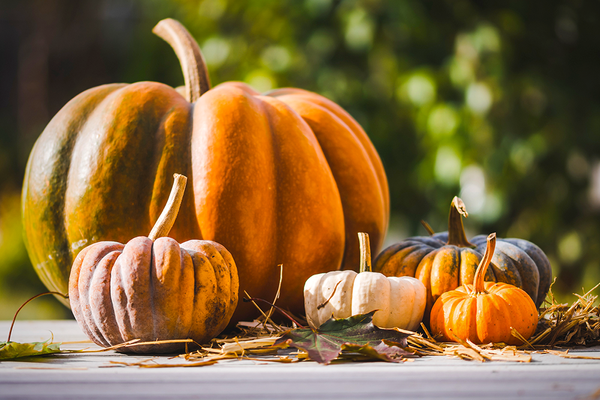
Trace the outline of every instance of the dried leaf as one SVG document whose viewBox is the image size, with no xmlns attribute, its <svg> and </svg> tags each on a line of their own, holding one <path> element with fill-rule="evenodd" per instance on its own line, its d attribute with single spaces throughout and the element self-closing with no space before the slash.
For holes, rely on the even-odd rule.
<svg viewBox="0 0 600 400">
<path fill-rule="evenodd" d="M 366 360 L 372 359 L 373 360 L 380 360 L 390 362 L 402 362 L 407 357 L 416 357 L 415 354 L 391 343 L 382 340 L 376 346 L 366 345 L 362 346 L 350 344 L 344 344 L 341 350 L 360 354 L 366 357 Z"/>
<path fill-rule="evenodd" d="M 311 359 L 320 363 L 327 364 L 338 357 L 344 348 L 354 351 L 358 348 L 365 354 L 379 353 L 379 358 L 388 361 L 395 357 L 401 356 L 399 352 L 391 347 L 406 348 L 408 334 L 391 329 L 382 329 L 373 325 L 372 318 L 375 311 L 366 314 L 362 314 L 343 319 L 336 319 L 332 318 L 327 321 L 318 329 L 299 328 L 288 331 L 276 342 L 275 346 L 285 344 L 306 351 Z M 383 343 L 385 339 L 388 343 Z"/>
<path fill-rule="evenodd" d="M 60 343 L 49 343 L 49 341 L 43 342 L 20 343 L 11 341 L 9 342 L 0 342 L 0 361 L 12 360 L 25 357 L 38 356 L 57 353 L 61 352 L 60 347 Z"/>
</svg>

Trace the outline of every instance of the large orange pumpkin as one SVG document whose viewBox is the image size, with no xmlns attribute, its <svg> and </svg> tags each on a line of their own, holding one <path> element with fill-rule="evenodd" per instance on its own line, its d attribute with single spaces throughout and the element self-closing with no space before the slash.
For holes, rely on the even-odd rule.
<svg viewBox="0 0 600 400">
<path fill-rule="evenodd" d="M 232 254 L 239 269 L 240 287 L 254 297 L 273 298 L 279 278 L 278 264 L 284 264 L 282 296 L 278 304 L 299 313 L 303 308 L 303 284 L 311 275 L 343 267 L 356 268 L 359 262 L 357 231 L 368 232 L 376 251 L 381 247 L 387 227 L 389 214 L 388 188 L 384 170 L 375 149 L 358 123 L 337 104 L 317 94 L 298 89 L 279 89 L 261 96 L 243 83 L 224 83 L 211 89 L 206 69 L 198 45 L 181 24 L 173 20 L 163 20 L 154 31 L 173 46 L 182 65 L 185 81 L 185 98 L 175 89 L 160 83 L 109 84 L 87 90 L 70 101 L 51 121 L 35 144 L 29 159 L 23 189 L 23 221 L 28 252 L 37 273 L 49 289 L 66 293 L 70 267 L 79 251 L 94 242 L 112 240 L 124 243 L 149 231 L 167 201 L 172 173 L 180 172 L 188 177 L 190 186 L 170 236 L 180 242 L 190 239 L 206 239 L 222 243 Z M 242 304 L 232 319 L 251 318 L 256 312 L 251 305 Z"/>
</svg>

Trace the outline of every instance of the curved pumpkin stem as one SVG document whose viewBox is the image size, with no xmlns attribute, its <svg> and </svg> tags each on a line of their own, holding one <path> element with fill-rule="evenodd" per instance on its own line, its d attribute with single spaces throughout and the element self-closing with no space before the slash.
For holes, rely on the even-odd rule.
<svg viewBox="0 0 600 400">
<path fill-rule="evenodd" d="M 153 241 L 160 237 L 168 235 L 176 220 L 186 187 L 187 177 L 180 174 L 174 174 L 174 183 L 165 207 L 157 220 L 148 237 Z"/>
<path fill-rule="evenodd" d="M 496 233 L 491 233 L 487 238 L 487 244 L 485 252 L 481 261 L 476 271 L 473 282 L 473 288 L 475 294 L 484 292 L 485 288 L 484 283 L 484 278 L 487 271 L 488 267 L 491 262 L 495 250 L 496 240 Z"/>
<path fill-rule="evenodd" d="M 463 201 L 459 197 L 455 196 L 452 201 L 449 215 L 448 226 L 448 240 L 447 244 L 462 247 L 469 247 L 473 248 L 477 246 L 470 243 L 467 238 L 465 232 L 462 217 L 469 217 Z"/>
<path fill-rule="evenodd" d="M 420 222 L 421 224 L 426 230 L 428 232 L 429 236 L 433 236 L 435 235 L 435 231 L 433 229 L 425 220 L 421 220 Z"/>
<path fill-rule="evenodd" d="M 190 102 L 195 102 L 204 93 L 210 89 L 210 81 L 205 61 L 198 45 L 196 41 L 181 23 L 171 18 L 167 18 L 160 21 L 153 29 L 153 33 L 165 40 L 173 49 L 180 62 L 184 76 L 186 99 Z"/>
<path fill-rule="evenodd" d="M 368 234 L 363 232 L 359 232 L 358 235 L 359 239 L 360 251 L 360 273 L 367 271 L 372 273 L 371 256 L 370 243 Z"/>
</svg>

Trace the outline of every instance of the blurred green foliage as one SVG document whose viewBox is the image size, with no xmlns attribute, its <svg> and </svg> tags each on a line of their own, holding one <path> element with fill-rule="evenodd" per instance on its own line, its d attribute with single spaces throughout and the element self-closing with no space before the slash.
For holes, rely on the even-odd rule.
<svg viewBox="0 0 600 400">
<path fill-rule="evenodd" d="M 570 300 L 568 294 L 600 282 L 600 158 L 600 80 L 596 71 L 600 47 L 600 3 L 575 0 L 535 2 L 508 1 L 489 3 L 466 0 L 421 1 L 413 0 L 264 0 L 244 1 L 222 0 L 115 0 L 93 1 L 57 0 L 7 1 L 2 50 L 7 57 L 2 69 L 0 148 L 1 200 L 0 231 L 0 318 L 6 318 L 12 294 L 42 290 L 27 262 L 20 237 L 17 199 L 28 151 L 48 120 L 72 97 L 91 86 L 116 81 L 157 80 L 176 87 L 184 83 L 175 55 L 167 45 L 150 33 L 154 24 L 165 16 L 180 20 L 199 42 L 207 62 L 213 85 L 230 80 L 244 80 L 261 92 L 286 85 L 316 91 L 339 103 L 363 125 L 378 150 L 389 178 L 392 212 L 387 244 L 412 235 L 425 235 L 419 220 L 425 219 L 437 230 L 445 230 L 447 214 L 452 196 L 461 195 L 471 216 L 464 222 L 470 234 L 497 232 L 500 237 L 518 237 L 534 241 L 549 255 L 557 279 L 554 289 L 560 299 Z M 21 73 L 27 41 L 37 31 L 46 41 L 45 113 L 23 112 L 22 91 L 8 84 L 12 72 Z M 17 34 L 16 51 L 8 42 L 12 26 Z M 28 3 L 36 3 L 42 10 L 28 11 Z"/>
</svg>

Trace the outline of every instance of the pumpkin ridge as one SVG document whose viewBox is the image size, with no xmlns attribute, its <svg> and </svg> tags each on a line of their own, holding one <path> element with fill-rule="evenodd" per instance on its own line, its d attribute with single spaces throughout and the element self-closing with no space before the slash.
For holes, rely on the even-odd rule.
<svg viewBox="0 0 600 400">
<path fill-rule="evenodd" d="M 275 293 L 278 277 L 265 267 L 278 264 L 271 244 L 277 237 L 274 220 L 277 216 L 279 204 L 275 203 L 275 193 L 277 181 L 272 135 L 267 117 L 262 111 L 260 100 L 234 85 L 223 85 L 206 92 L 197 102 L 194 108 L 194 124 L 191 139 L 191 159 L 195 207 L 194 218 L 197 222 L 203 238 L 213 240 L 224 245 L 235 258 L 240 280 L 243 284 L 240 290 L 253 289 L 250 295 L 268 298 Z M 236 315 L 255 313 L 254 306 L 244 303 L 237 306 Z M 237 222 L 236 229 L 231 229 L 232 220 Z"/>
<path fill-rule="evenodd" d="M 111 272 L 118 257 L 121 253 L 122 249 L 114 250 L 104 255 L 100 263 L 95 263 L 95 268 L 93 276 L 90 282 L 90 287 L 95 287 L 101 290 L 88 291 L 89 298 L 88 302 L 94 322 L 93 325 L 100 333 L 99 337 L 106 346 L 110 346 L 110 343 L 120 343 L 125 341 L 120 337 L 112 332 L 118 332 L 114 312 L 112 305 L 110 294 Z"/>
<path fill-rule="evenodd" d="M 370 237 L 376 252 L 380 248 L 384 237 L 378 233 L 384 231 L 387 223 L 384 219 L 384 211 L 385 207 L 382 189 L 376 174 L 376 169 L 363 144 L 357 136 L 341 118 L 329 109 L 306 99 L 290 96 L 280 96 L 275 98 L 287 105 L 303 119 L 312 132 L 316 141 L 315 146 L 320 149 L 329 168 L 336 186 L 339 192 L 344 217 L 345 235 L 345 245 L 344 254 L 340 268 L 351 266 L 353 269 L 357 264 L 359 247 L 356 237 L 356 232 L 371 232 Z M 365 163 L 357 163 L 356 160 L 365 160 Z M 380 216 L 380 221 L 375 222 Z"/>
<path fill-rule="evenodd" d="M 460 252 L 460 247 L 452 245 L 447 245 L 440 249 L 437 253 L 432 263 L 430 278 L 428 282 L 431 293 L 433 303 L 431 303 L 430 308 L 440 295 L 459 286 L 459 271 L 458 271 Z"/>
<path fill-rule="evenodd" d="M 67 103 L 59 113 L 54 116 L 35 143 L 27 164 L 22 193 L 22 215 L 25 243 L 33 265 L 39 277 L 50 290 L 66 293 L 68 289 L 69 268 L 75 258 L 68 244 L 65 222 L 65 205 L 64 200 L 67 187 L 71 156 L 83 126 L 89 116 L 106 97 L 124 85 L 116 84 L 108 84 L 84 91 Z M 46 263 L 55 264 L 58 268 L 45 268 Z M 45 254 L 44 248 L 53 248 L 52 254 Z M 40 190 L 33 182 L 45 183 Z M 38 242 L 30 240 L 34 231 Z M 68 300 L 58 298 L 62 303 L 68 305 Z M 71 113 L 79 116 L 71 119 Z"/>
<path fill-rule="evenodd" d="M 212 260 L 208 263 L 212 268 L 218 283 L 214 297 L 213 306 L 212 319 L 208 318 L 205 323 L 206 327 L 207 337 L 212 337 L 224 329 L 228 323 L 228 319 L 223 320 L 222 315 L 226 312 L 230 294 L 230 283 L 228 279 L 229 274 L 225 274 L 226 270 L 224 266 L 226 263 L 225 259 L 219 251 L 214 251 L 214 247 L 206 246 L 202 243 L 201 247 L 208 258 Z M 220 320 L 222 321 L 221 325 L 216 325 L 212 320 Z"/>
<path fill-rule="evenodd" d="M 525 252 L 533 261 L 539 272 L 538 298 L 535 301 L 537 307 L 541 306 L 549 290 L 552 280 L 552 270 L 550 262 L 545 254 L 540 247 L 533 243 L 522 239 L 509 238 L 503 240 L 516 246 Z"/>
<path fill-rule="evenodd" d="M 81 322 L 84 330 L 95 343 L 105 346 L 105 340 L 94 325 L 94 319 L 90 305 L 90 293 L 91 281 L 95 274 L 98 263 L 102 262 L 109 250 L 100 246 L 96 246 L 89 249 L 81 259 L 80 269 L 78 268 L 79 274 L 74 279 L 74 283 L 77 293 L 77 297 L 72 300 L 81 305 L 74 314 L 77 320 Z"/>
<path fill-rule="evenodd" d="M 387 177 L 384 169 L 375 147 L 362 127 L 352 118 L 350 114 L 337 104 L 323 96 L 302 89 L 294 88 L 283 88 L 274 90 L 269 92 L 269 96 L 278 96 L 280 92 L 283 95 L 292 95 L 305 98 L 314 104 L 318 104 L 323 107 L 329 110 L 341 119 L 355 134 L 367 153 L 372 164 L 376 171 L 376 175 L 382 190 L 385 215 L 389 217 L 390 207 L 389 190 Z M 389 220 L 385 217 L 385 224 L 382 235 L 384 237 L 388 227 Z"/>
<path fill-rule="evenodd" d="M 510 309 L 518 308 L 518 317 L 514 314 L 510 314 L 510 319 L 511 327 L 515 328 L 523 337 L 528 338 L 534 333 L 537 326 L 537 317 L 538 315 L 536 306 L 529 294 L 522 289 L 516 287 L 512 288 L 506 284 L 503 284 L 497 288 L 495 294 L 509 304 L 508 294 L 518 300 L 517 303 L 524 304 L 529 304 L 534 307 L 528 307 L 529 309 L 517 307 L 513 307 Z M 530 313 L 529 317 L 535 320 L 535 324 L 518 329 L 528 318 L 527 313 Z M 512 344 L 521 344 L 521 341 L 511 335 L 511 339 L 515 342 Z"/>
<path fill-rule="evenodd" d="M 284 241 L 276 240 L 276 255 L 275 264 L 284 263 L 283 285 L 288 288 L 288 293 L 280 305 L 286 306 L 286 303 L 302 304 L 303 284 L 310 275 L 299 270 L 295 276 L 285 273 L 286 266 L 309 265 L 319 261 L 325 268 L 339 268 L 342 262 L 344 248 L 345 230 L 343 209 L 339 191 L 330 167 L 314 133 L 308 124 L 294 109 L 284 102 L 268 96 L 258 96 L 266 118 L 271 129 L 274 157 L 278 160 L 276 170 L 277 177 L 275 189 L 278 215 L 274 223 L 277 238 L 288 238 Z M 341 251 L 330 254 L 330 260 L 315 260 L 315 254 L 322 253 L 321 248 L 336 249 Z M 278 273 L 269 273 L 270 293 L 275 294 L 278 278 Z M 320 240 L 309 245 L 305 239 L 320 236 Z M 311 224 L 302 223 L 312 216 L 320 216 Z M 302 203 L 296 193 L 302 193 L 306 198 Z M 295 254 L 294 258 L 283 259 L 284 254 Z M 284 210 L 294 209 L 295 213 L 285 213 Z M 321 173 L 311 174 L 315 169 Z M 322 232 L 328 233 L 325 237 Z"/>
<path fill-rule="evenodd" d="M 512 260 L 516 268 L 519 272 L 522 284 L 518 286 L 528 293 L 533 300 L 537 302 L 540 277 L 539 271 L 535 263 L 527 253 L 515 245 L 505 241 L 501 241 L 499 251 L 503 253 Z"/>
<path fill-rule="evenodd" d="M 149 184 L 150 191 L 148 211 L 148 219 L 152 227 L 156 222 L 166 203 L 172 181 L 172 171 L 177 171 L 188 178 L 188 186 L 193 187 L 190 160 L 191 149 L 190 145 L 193 122 L 193 110 L 194 104 L 182 101 L 176 104 L 172 104 L 170 108 L 163 113 L 154 133 L 155 147 L 152 166 L 146 173 L 155 179 Z M 194 220 L 177 219 L 170 232 L 170 236 L 178 240 L 185 239 L 189 237 L 200 237 L 198 225 Z M 182 201 L 179 214 L 190 215 L 193 209 L 194 199 L 194 190 L 187 190 Z"/>
<path fill-rule="evenodd" d="M 167 85 L 150 82 L 141 82 L 121 87 L 108 95 L 87 119 L 79 135 L 69 169 L 68 187 L 65 196 L 65 216 L 68 240 L 74 243 L 104 240 L 108 238 L 125 243 L 133 237 L 145 234 L 150 231 L 151 225 L 149 210 L 156 166 L 156 146 L 153 140 L 160 128 L 165 112 L 175 106 L 181 108 L 183 115 L 190 111 L 186 102 Z M 110 186 L 105 181 L 112 181 Z M 79 249 L 73 248 L 74 254 Z"/>
<path fill-rule="evenodd" d="M 486 291 L 477 295 L 477 309 L 480 314 L 479 323 L 474 326 L 477 339 L 476 343 L 480 343 L 501 342 L 507 340 L 503 337 L 499 337 L 496 333 L 497 332 L 505 331 L 507 307 L 501 301 L 501 299 L 496 299 L 495 296 L 490 296 Z"/>
<path fill-rule="evenodd" d="M 210 324 L 206 322 L 211 319 L 213 313 L 212 305 L 215 300 L 212 298 L 217 291 L 219 284 L 212 264 L 204 253 L 198 249 L 191 249 L 187 247 L 183 249 L 191 256 L 194 267 L 194 290 L 193 307 L 195 318 L 192 320 L 190 328 L 190 336 L 204 340 Z M 186 243 L 190 246 L 190 241 Z"/>
</svg>

